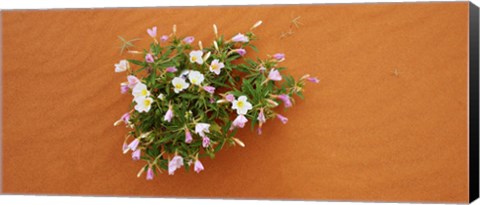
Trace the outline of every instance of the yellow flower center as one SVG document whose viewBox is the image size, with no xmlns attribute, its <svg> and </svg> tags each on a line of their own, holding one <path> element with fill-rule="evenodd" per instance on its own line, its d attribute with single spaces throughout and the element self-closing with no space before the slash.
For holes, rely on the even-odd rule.
<svg viewBox="0 0 480 205">
<path fill-rule="evenodd" d="M 146 91 L 145 89 L 141 91 L 141 94 L 144 96 L 148 95 L 147 94 L 147 89 Z"/>
<path fill-rule="evenodd" d="M 237 104 L 238 109 L 239 108 L 243 108 L 244 104 L 244 102 L 242 101 L 238 101 Z"/>
<path fill-rule="evenodd" d="M 151 102 L 149 100 L 145 100 L 144 103 L 144 105 L 148 107 L 149 105 L 150 107 Z"/>
<path fill-rule="evenodd" d="M 212 67 L 213 70 L 217 70 L 218 69 L 218 65 L 217 64 L 213 64 Z"/>
<path fill-rule="evenodd" d="M 191 82 L 194 84 L 198 83 L 197 82 L 197 79 L 193 78 L 192 80 L 191 78 Z"/>
<path fill-rule="evenodd" d="M 180 84 L 176 84 L 175 87 L 177 89 L 181 89 L 182 87 L 182 85 Z"/>
<path fill-rule="evenodd" d="M 197 59 L 197 57 L 196 56 L 192 56 L 191 59 L 192 61 L 196 61 Z"/>
</svg>

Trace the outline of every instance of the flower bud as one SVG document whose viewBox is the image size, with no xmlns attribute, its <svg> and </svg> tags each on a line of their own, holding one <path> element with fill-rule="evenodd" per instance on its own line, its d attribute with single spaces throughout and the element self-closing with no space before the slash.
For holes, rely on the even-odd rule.
<svg viewBox="0 0 480 205">
<path fill-rule="evenodd" d="M 145 167 L 142 167 L 137 174 L 138 179 L 141 175 L 142 175 L 145 170 Z"/>
<path fill-rule="evenodd" d="M 216 38 L 217 37 L 218 39 L 218 30 L 216 25 L 214 23 L 213 25 L 213 30 Z"/>
<path fill-rule="evenodd" d="M 219 49 L 218 45 L 216 41 L 213 41 L 214 46 L 217 51 L 219 51 Z"/>
<path fill-rule="evenodd" d="M 147 171 L 146 180 L 153 180 L 154 176 L 153 170 L 151 166 L 150 165 Z"/>
<path fill-rule="evenodd" d="M 258 21 L 249 29 L 252 30 L 260 26 L 263 22 L 260 20 L 261 21 Z"/>
<path fill-rule="evenodd" d="M 210 57 L 211 53 L 212 52 L 208 52 L 208 53 L 204 55 L 203 60 L 205 61 Z"/>
<path fill-rule="evenodd" d="M 242 147 L 245 147 L 245 144 L 240 140 L 236 138 L 232 138 L 236 144 L 237 144 Z"/>
<path fill-rule="evenodd" d="M 271 107 L 275 107 L 278 106 L 278 103 L 274 101 L 271 99 L 267 99 L 266 101 L 271 105 L 273 106 Z"/>
<path fill-rule="evenodd" d="M 132 153 L 132 158 L 135 162 L 136 161 L 140 159 L 141 151 L 142 150 L 138 149 L 133 152 Z"/>
</svg>

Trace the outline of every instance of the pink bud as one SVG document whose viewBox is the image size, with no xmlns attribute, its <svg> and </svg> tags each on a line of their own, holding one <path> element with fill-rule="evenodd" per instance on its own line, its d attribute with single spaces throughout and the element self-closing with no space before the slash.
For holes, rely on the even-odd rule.
<svg viewBox="0 0 480 205">
<path fill-rule="evenodd" d="M 284 124 L 286 124 L 288 122 L 288 118 L 287 118 L 282 115 L 278 114 L 275 116 Z"/>
<path fill-rule="evenodd" d="M 247 53 L 245 49 L 241 48 L 239 49 L 238 49 L 233 50 L 239 54 L 239 55 L 243 56 Z"/>
<path fill-rule="evenodd" d="M 203 137 L 202 141 L 202 145 L 205 149 L 206 148 L 210 145 L 210 138 L 206 137 Z"/>
<path fill-rule="evenodd" d="M 289 96 L 286 94 L 282 94 L 278 96 L 277 97 L 277 98 L 283 101 L 285 107 L 287 108 L 292 106 L 292 103 Z"/>
<path fill-rule="evenodd" d="M 191 133 L 188 128 L 185 128 L 185 143 L 191 143 L 193 139 Z"/>
<path fill-rule="evenodd" d="M 134 150 L 136 150 L 139 144 L 139 139 L 137 138 L 133 140 L 128 146 L 129 149 L 133 151 Z"/>
<path fill-rule="evenodd" d="M 160 39 L 162 43 L 163 42 L 166 42 L 169 38 L 169 36 L 167 35 L 162 35 Z"/>
<path fill-rule="evenodd" d="M 132 159 L 135 160 L 135 161 L 140 159 L 141 152 L 140 149 L 138 149 L 133 152 L 132 153 Z"/>
<path fill-rule="evenodd" d="M 265 117 L 263 107 L 262 109 L 261 107 L 260 112 L 257 118 L 257 119 L 260 124 L 260 125 L 266 122 L 266 118 Z"/>
<path fill-rule="evenodd" d="M 172 119 L 174 115 L 173 112 L 172 107 L 170 106 L 164 117 L 164 121 L 171 122 Z"/>
<path fill-rule="evenodd" d="M 153 55 L 149 53 L 145 56 L 145 59 L 148 64 L 149 63 L 153 63 L 154 61 Z"/>
<path fill-rule="evenodd" d="M 283 53 L 277 53 L 273 55 L 273 58 L 279 61 L 286 59 L 285 58 L 285 54 Z"/>
<path fill-rule="evenodd" d="M 203 170 L 204 170 L 203 164 L 197 159 L 195 162 L 194 167 L 194 171 L 198 173 Z"/>
<path fill-rule="evenodd" d="M 260 127 L 257 128 L 257 133 L 258 135 L 262 135 L 262 128 Z"/>
<path fill-rule="evenodd" d="M 193 43 L 193 42 L 195 38 L 193 36 L 189 36 L 183 39 L 183 41 L 184 43 L 189 44 Z"/>
<path fill-rule="evenodd" d="M 225 97 L 228 102 L 232 102 L 236 99 L 235 98 L 233 94 L 227 94 L 226 97 Z"/>
<path fill-rule="evenodd" d="M 130 116 L 130 112 L 125 113 L 123 116 L 122 114 L 121 120 L 123 120 L 125 124 L 128 124 L 129 122 Z"/>
<path fill-rule="evenodd" d="M 320 81 L 318 78 L 314 77 L 308 77 L 307 80 L 313 83 L 319 83 Z"/>
<path fill-rule="evenodd" d="M 154 176 L 153 170 L 152 167 L 149 167 L 147 171 L 146 178 L 146 180 L 153 180 Z"/>
<path fill-rule="evenodd" d="M 215 90 L 215 87 L 211 86 L 203 86 L 203 89 L 207 92 L 211 94 L 213 94 Z"/>
<path fill-rule="evenodd" d="M 124 94 L 128 92 L 129 90 L 128 84 L 126 83 L 121 83 L 120 88 L 121 94 Z"/>
<path fill-rule="evenodd" d="M 177 72 L 177 68 L 172 66 L 173 67 L 167 67 L 165 71 L 168 72 L 172 72 L 170 73 Z"/>
</svg>

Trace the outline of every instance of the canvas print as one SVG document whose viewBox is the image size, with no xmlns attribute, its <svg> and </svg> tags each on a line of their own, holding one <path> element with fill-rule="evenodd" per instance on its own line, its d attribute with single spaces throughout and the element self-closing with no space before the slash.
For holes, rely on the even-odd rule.
<svg viewBox="0 0 480 205">
<path fill-rule="evenodd" d="M 1 11 L 2 99 L 1 189 L 4 194 L 159 197 L 285 200 L 467 203 L 478 197 L 478 7 L 470 2 L 427 2 L 419 3 L 333 4 L 83 9 L 17 10 Z"/>
</svg>

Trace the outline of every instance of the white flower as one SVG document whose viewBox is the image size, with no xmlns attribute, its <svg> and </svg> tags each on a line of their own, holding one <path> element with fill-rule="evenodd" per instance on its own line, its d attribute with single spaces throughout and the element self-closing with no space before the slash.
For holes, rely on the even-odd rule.
<svg viewBox="0 0 480 205">
<path fill-rule="evenodd" d="M 192 84 L 196 85 L 200 85 L 203 81 L 204 79 L 204 75 L 202 74 L 198 71 L 190 71 L 188 75 L 188 78 Z"/>
<path fill-rule="evenodd" d="M 200 50 L 193 50 L 195 51 L 191 51 L 189 55 L 190 57 L 190 62 L 194 63 L 194 62 L 201 65 L 202 63 L 203 65 L 203 60 L 202 55 L 203 57 L 203 52 Z"/>
<path fill-rule="evenodd" d="M 205 133 L 209 133 L 209 130 L 210 124 L 206 123 L 197 123 L 195 127 L 195 133 L 199 134 L 201 137 L 205 137 Z"/>
<path fill-rule="evenodd" d="M 183 78 L 177 77 L 175 77 L 172 81 L 172 83 L 174 87 L 174 92 L 177 93 L 178 93 L 187 88 L 190 84 L 186 82 Z"/>
<path fill-rule="evenodd" d="M 209 69 L 210 71 L 216 73 L 214 74 L 219 75 L 221 71 L 222 68 L 224 68 L 224 63 L 218 61 L 220 60 L 216 59 L 212 61 L 210 66 Z"/>
<path fill-rule="evenodd" d="M 144 98 L 148 97 L 150 94 L 150 92 L 148 90 L 146 85 L 142 83 L 137 83 L 133 88 L 132 93 L 135 99 L 136 98 L 142 97 Z"/>
<path fill-rule="evenodd" d="M 248 37 L 240 33 L 239 33 L 233 37 L 232 38 L 231 40 L 235 42 L 247 42 L 249 41 Z"/>
<path fill-rule="evenodd" d="M 162 93 L 160 93 L 157 98 L 161 100 L 165 99 L 164 98 L 164 94 Z"/>
<path fill-rule="evenodd" d="M 115 64 L 115 72 L 123 72 L 127 70 L 129 66 L 129 65 L 127 60 L 122 60 L 117 64 Z"/>
<path fill-rule="evenodd" d="M 232 109 L 236 109 L 237 110 L 237 114 L 241 115 L 245 115 L 248 111 L 248 110 L 252 109 L 252 104 L 247 101 L 247 97 L 245 96 L 240 96 L 238 99 L 233 101 L 232 104 Z"/>
<path fill-rule="evenodd" d="M 138 97 L 136 98 L 135 99 L 136 104 L 135 106 L 135 110 L 137 110 L 139 112 L 148 112 L 150 110 L 153 99 L 149 97 L 145 98 L 146 97 Z"/>
</svg>

